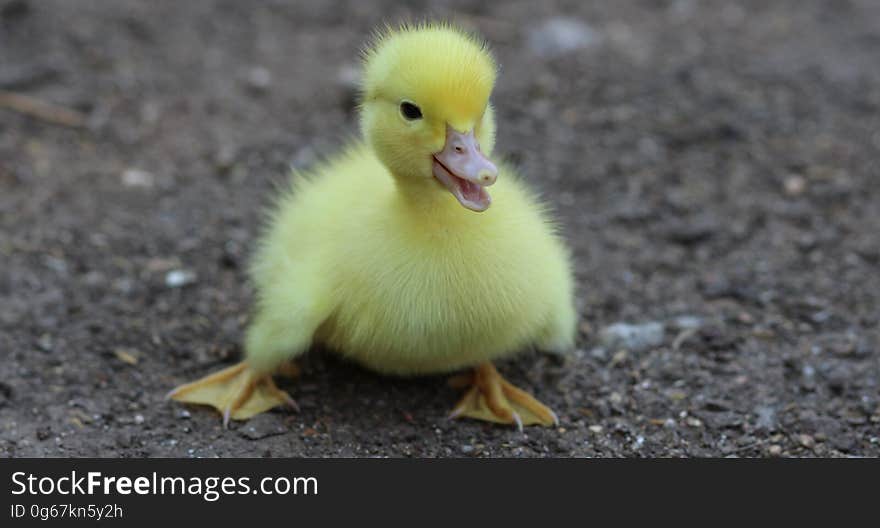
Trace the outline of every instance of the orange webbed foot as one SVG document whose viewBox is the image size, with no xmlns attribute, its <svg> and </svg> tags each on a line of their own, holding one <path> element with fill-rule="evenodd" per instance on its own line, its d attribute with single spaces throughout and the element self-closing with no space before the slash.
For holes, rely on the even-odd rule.
<svg viewBox="0 0 880 528">
<path fill-rule="evenodd" d="M 506 381 L 491 363 L 484 363 L 474 369 L 473 373 L 455 377 L 449 381 L 454 387 L 469 387 L 466 393 L 450 414 L 450 418 L 468 417 L 496 423 L 516 424 L 521 431 L 524 425 L 537 425 L 551 426 L 560 424 L 558 418 L 553 411 L 526 392 Z"/>
</svg>

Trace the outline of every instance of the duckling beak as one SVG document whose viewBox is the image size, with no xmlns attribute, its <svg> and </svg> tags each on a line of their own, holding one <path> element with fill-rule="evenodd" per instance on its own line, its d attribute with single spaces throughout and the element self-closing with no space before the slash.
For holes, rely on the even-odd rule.
<svg viewBox="0 0 880 528">
<path fill-rule="evenodd" d="M 473 131 L 462 133 L 447 125 L 447 136 L 443 150 L 433 155 L 433 176 L 453 194 L 463 207 L 476 212 L 486 211 L 491 203 L 491 199 L 485 188 L 495 183 L 498 173 L 496 166 L 482 153 Z"/>
</svg>

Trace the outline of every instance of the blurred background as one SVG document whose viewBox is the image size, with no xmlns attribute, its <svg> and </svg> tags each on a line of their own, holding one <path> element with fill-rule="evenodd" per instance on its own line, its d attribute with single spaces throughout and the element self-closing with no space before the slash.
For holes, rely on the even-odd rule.
<svg viewBox="0 0 880 528">
<path fill-rule="evenodd" d="M 432 2 L 0 0 L 0 456 L 880 456 L 880 187 L 880 3 L 872 0 L 743 2 L 680 0 L 513 2 L 445 1 Z M 516 430 L 443 418 L 458 396 L 442 379 L 388 380 L 319 353 L 305 359 L 303 378 L 286 385 L 303 409 L 299 414 L 269 413 L 224 432 L 214 413 L 164 402 L 166 390 L 236 359 L 253 295 L 244 273 L 262 211 L 291 167 L 306 167 L 358 135 L 356 108 L 359 51 L 378 24 L 446 18 L 488 39 L 502 67 L 494 97 L 499 125 L 496 153 L 511 160 L 554 206 L 575 255 L 581 323 L 577 350 L 565 358 L 531 353 L 501 367 L 507 377 L 556 409 L 561 428 Z"/>
</svg>

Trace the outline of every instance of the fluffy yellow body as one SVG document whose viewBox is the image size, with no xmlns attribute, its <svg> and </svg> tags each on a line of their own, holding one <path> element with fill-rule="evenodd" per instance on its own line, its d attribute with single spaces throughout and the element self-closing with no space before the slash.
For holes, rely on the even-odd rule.
<svg viewBox="0 0 880 528">
<path fill-rule="evenodd" d="M 576 318 L 572 302 L 572 281 L 567 251 L 555 233 L 553 225 L 528 189 L 504 166 L 492 190 L 493 206 L 483 214 L 464 210 L 448 192 L 425 192 L 394 180 L 368 147 L 356 146 L 338 159 L 322 166 L 309 175 L 296 175 L 292 190 L 280 199 L 254 260 L 251 274 L 259 293 L 259 309 L 247 335 L 247 360 L 259 370 L 269 370 L 317 341 L 374 370 L 385 373 L 412 374 L 450 371 L 521 351 L 530 344 L 561 350 L 572 345 Z"/>
</svg>

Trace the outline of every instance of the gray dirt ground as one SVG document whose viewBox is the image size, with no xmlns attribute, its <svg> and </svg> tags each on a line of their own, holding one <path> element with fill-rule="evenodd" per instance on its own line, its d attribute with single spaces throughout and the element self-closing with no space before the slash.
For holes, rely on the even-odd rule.
<svg viewBox="0 0 880 528">
<path fill-rule="evenodd" d="M 872 0 L 747 2 L 668 0 L 620 2 L 418 2 L 407 8 L 386 2 L 0 0 L 0 86 L 87 113 L 87 129 L 62 128 L 0 108 L 0 456 L 827 456 L 880 456 L 880 186 L 880 3 Z M 213 411 L 167 403 L 162 397 L 171 387 L 236 361 L 253 294 L 243 274 L 264 205 L 290 165 L 306 166 L 356 133 L 352 79 L 359 47 L 380 22 L 427 16 L 450 18 L 479 31 L 492 43 L 503 69 L 495 95 L 499 124 L 498 152 L 508 157 L 555 205 L 575 254 L 582 323 L 577 352 L 564 359 L 529 352 L 501 367 L 506 375 L 558 410 L 561 428 L 517 430 L 443 418 L 459 396 L 441 378 L 386 379 L 314 350 L 305 360 L 302 379 L 284 384 L 299 401 L 301 413 L 272 412 L 226 431 Z M 662 343 L 640 351 L 600 347 L 600 329 L 616 322 L 655 322 L 666 325 Z M 582 24 L 578 49 L 558 53 L 547 47 L 566 35 L 541 25 L 555 15 Z M 168 288 L 165 277 L 176 269 L 196 274 L 188 285 Z"/>
</svg>

